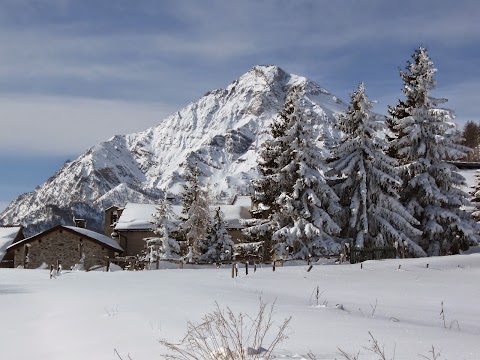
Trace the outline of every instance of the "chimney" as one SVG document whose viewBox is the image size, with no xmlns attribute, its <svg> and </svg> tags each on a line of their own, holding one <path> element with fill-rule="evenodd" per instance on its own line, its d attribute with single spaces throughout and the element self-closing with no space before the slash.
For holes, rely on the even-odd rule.
<svg viewBox="0 0 480 360">
<path fill-rule="evenodd" d="M 86 220 L 84 219 L 80 219 L 74 218 L 75 226 L 79 228 L 86 228 Z"/>
</svg>

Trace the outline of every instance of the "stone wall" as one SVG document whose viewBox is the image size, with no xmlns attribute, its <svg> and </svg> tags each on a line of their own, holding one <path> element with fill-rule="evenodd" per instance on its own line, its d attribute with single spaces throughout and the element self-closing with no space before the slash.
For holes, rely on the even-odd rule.
<svg viewBox="0 0 480 360">
<path fill-rule="evenodd" d="M 112 232 L 114 231 L 112 224 L 117 220 L 118 215 L 118 211 L 119 207 L 113 206 L 105 210 L 104 217 L 104 235 L 108 237 L 110 237 Z M 114 216 L 114 213 L 117 213 L 117 216 Z"/>
<path fill-rule="evenodd" d="M 88 269 L 95 265 L 106 265 L 105 257 L 113 257 L 115 253 L 98 243 L 90 240 L 82 236 L 60 228 L 42 235 L 25 245 L 17 247 L 14 251 L 14 267 L 23 266 L 25 263 L 25 251 L 28 251 L 28 259 L 27 268 L 35 269 L 45 264 L 49 266 L 52 264 L 56 265 L 58 259 L 64 269 L 69 269 L 80 261 L 82 250 L 84 255 L 84 268 Z"/>
</svg>

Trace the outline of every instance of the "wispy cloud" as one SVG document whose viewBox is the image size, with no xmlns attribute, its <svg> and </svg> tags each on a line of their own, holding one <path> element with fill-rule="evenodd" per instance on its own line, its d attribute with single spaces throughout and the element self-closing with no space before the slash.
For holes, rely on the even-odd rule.
<svg viewBox="0 0 480 360">
<path fill-rule="evenodd" d="M 58 154 L 79 154 L 88 148 L 108 139 L 117 134 L 125 134 L 143 130 L 156 125 L 177 109 L 167 105 L 143 103 L 145 104 L 69 97 L 10 96 L 0 98 L 0 116 L 4 130 L 0 132 L 0 149 L 3 154 L 19 155 L 31 153 L 36 156 Z"/>
</svg>

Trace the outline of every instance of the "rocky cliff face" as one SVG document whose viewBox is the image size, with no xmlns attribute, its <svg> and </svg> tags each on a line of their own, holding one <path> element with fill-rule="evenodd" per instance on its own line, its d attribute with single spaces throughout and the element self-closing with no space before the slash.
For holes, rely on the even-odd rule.
<svg viewBox="0 0 480 360">
<path fill-rule="evenodd" d="M 56 224 L 71 224 L 73 216 L 87 218 L 87 227 L 96 230 L 102 230 L 103 210 L 112 205 L 123 205 L 127 202 L 155 203 L 164 191 L 174 194 L 181 192 L 182 175 L 189 161 L 198 163 L 219 200 L 226 200 L 235 194 L 248 192 L 250 180 L 258 176 L 256 169 L 257 154 L 260 145 L 268 136 L 268 126 L 282 108 L 287 94 L 293 86 L 299 88 L 303 96 L 305 111 L 309 111 L 317 117 L 319 135 L 323 138 L 335 137 L 332 128 L 337 113 L 346 110 L 346 105 L 329 92 L 305 78 L 287 73 L 275 66 L 256 66 L 226 88 L 212 91 L 164 120 L 157 126 L 141 132 L 124 136 L 115 136 L 109 140 L 91 148 L 74 161 L 66 163 L 55 175 L 31 192 L 21 195 L 10 204 L 0 216 L 3 223 L 21 223 L 27 226 L 27 236 Z"/>
</svg>

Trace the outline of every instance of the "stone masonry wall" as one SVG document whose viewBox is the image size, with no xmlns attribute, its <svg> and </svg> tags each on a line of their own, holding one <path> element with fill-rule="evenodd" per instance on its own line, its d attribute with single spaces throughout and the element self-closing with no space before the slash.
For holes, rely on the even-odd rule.
<svg viewBox="0 0 480 360">
<path fill-rule="evenodd" d="M 64 269 L 69 269 L 80 261 L 81 255 L 80 244 L 82 244 L 82 250 L 84 254 L 84 268 L 88 269 L 95 265 L 106 265 L 105 257 L 113 257 L 113 252 L 104 247 L 100 244 L 87 239 L 79 234 L 72 233 L 63 229 L 58 229 L 54 231 L 43 235 L 28 243 L 28 263 L 26 267 L 33 269 L 40 267 L 44 263 L 49 266 L 52 264 L 56 265 L 58 259 Z M 14 250 L 14 268 L 24 264 L 25 254 L 25 246 L 21 246 Z"/>
<path fill-rule="evenodd" d="M 115 230 L 113 230 L 112 221 L 113 213 L 117 211 L 117 209 L 116 207 L 112 207 L 106 210 L 105 209 L 104 218 L 104 235 L 108 237 L 110 237 L 112 232 Z"/>
</svg>

